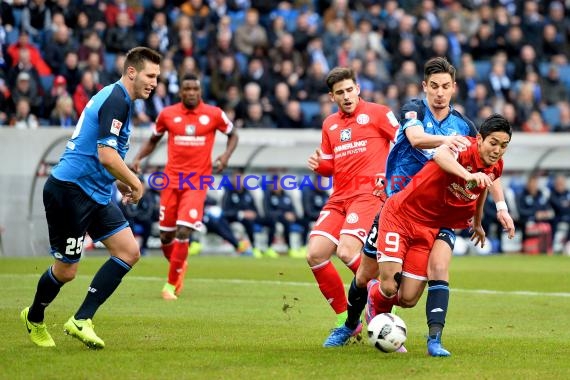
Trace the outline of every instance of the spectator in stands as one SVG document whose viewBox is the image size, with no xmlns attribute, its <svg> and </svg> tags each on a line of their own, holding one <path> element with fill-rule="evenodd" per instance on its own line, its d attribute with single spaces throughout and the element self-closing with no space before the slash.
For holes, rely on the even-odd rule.
<svg viewBox="0 0 570 380">
<path fill-rule="evenodd" d="M 489 95 L 495 99 L 493 100 L 509 100 L 512 83 L 510 79 L 506 73 L 506 68 L 504 63 L 497 60 L 492 63 L 491 71 L 486 82 L 487 87 Z"/>
<path fill-rule="evenodd" d="M 261 89 L 261 96 L 269 96 L 273 86 L 271 75 L 267 72 L 267 68 L 261 59 L 257 58 L 253 58 L 248 62 L 247 70 L 243 78 L 243 83 L 248 83 L 252 82 L 258 84 Z"/>
<path fill-rule="evenodd" d="M 559 123 L 554 128 L 554 132 L 570 132 L 570 104 L 567 102 L 562 102 L 558 104 L 559 114 Z"/>
<path fill-rule="evenodd" d="M 73 94 L 76 88 L 79 84 L 81 80 L 81 71 L 79 68 L 79 62 L 78 55 L 76 51 L 68 51 L 65 56 L 63 68 L 61 70 L 61 74 L 67 81 L 67 93 Z"/>
<path fill-rule="evenodd" d="M 405 38 L 400 41 L 396 51 L 392 55 L 392 59 L 390 71 L 392 77 L 402 65 L 404 61 L 408 61 L 409 60 L 415 62 L 416 67 L 420 67 L 420 59 L 415 46 L 413 40 L 409 38 Z"/>
<path fill-rule="evenodd" d="M 81 78 L 81 82 L 77 86 L 73 94 L 74 108 L 77 114 L 77 115 L 81 115 L 82 112 L 90 98 L 96 94 L 103 86 L 95 82 L 92 73 L 87 71 L 82 74 Z"/>
<path fill-rule="evenodd" d="M 105 35 L 105 47 L 108 53 L 125 53 L 139 44 L 134 28 L 129 15 L 126 11 L 120 11 L 116 17 L 116 25 L 111 27 L 107 28 Z"/>
<path fill-rule="evenodd" d="M 127 15 L 131 25 L 135 25 L 137 15 L 137 11 L 131 6 L 127 0 L 113 0 L 107 2 L 104 12 L 105 20 L 108 28 L 110 27 L 112 28 L 116 26 L 120 17 L 121 12 Z"/>
<path fill-rule="evenodd" d="M 346 27 L 346 32 L 350 34 L 355 30 L 355 24 L 353 16 L 351 11 L 349 8 L 349 0 L 332 0 L 329 7 L 324 11 L 323 16 L 323 25 L 327 28 L 330 24 L 336 22 L 334 21 L 338 19 L 342 20 L 342 24 L 345 29 Z"/>
<path fill-rule="evenodd" d="M 243 128 L 250 129 L 275 128 L 275 125 L 271 119 L 268 115 L 264 113 L 262 104 L 259 102 L 254 103 L 247 104 L 247 111 L 243 123 Z"/>
<path fill-rule="evenodd" d="M 565 233 L 562 237 L 556 249 L 557 253 L 561 252 L 560 248 L 564 246 L 567 241 L 568 243 L 570 236 L 570 192 L 567 186 L 567 180 L 566 176 L 562 174 L 559 174 L 554 177 L 553 186 L 551 190 L 549 202 L 554 213 L 554 217 L 552 220 L 552 232 L 553 230 L 556 238 L 557 231 L 565 231 Z"/>
<path fill-rule="evenodd" d="M 221 32 L 219 30 L 216 36 L 216 40 L 210 45 L 206 53 L 207 57 L 206 74 L 211 75 L 218 67 L 221 61 L 224 56 L 236 56 L 236 51 L 232 44 L 232 36 L 231 32 Z"/>
<path fill-rule="evenodd" d="M 531 45 L 527 44 L 521 47 L 519 56 L 515 59 L 515 63 L 514 80 L 524 80 L 529 72 L 539 73 L 539 66 L 535 48 Z"/>
<path fill-rule="evenodd" d="M 272 15 L 269 29 L 267 31 L 268 41 L 276 41 L 280 40 L 283 35 L 288 34 L 287 27 L 285 20 L 283 16 L 278 14 L 274 14 L 276 15 Z"/>
<path fill-rule="evenodd" d="M 246 56 L 249 56 L 253 53 L 254 47 L 260 45 L 264 46 L 268 44 L 267 33 L 264 27 L 259 24 L 259 11 L 254 8 L 250 8 L 246 11 L 245 22 L 237 28 L 235 32 L 234 43 L 238 51 Z"/>
<path fill-rule="evenodd" d="M 253 247 L 253 253 L 255 257 L 262 257 L 264 254 L 269 257 L 277 257 L 277 253 L 269 247 L 274 240 L 275 232 L 275 225 L 276 221 L 268 217 L 262 217 L 257 208 L 253 197 L 249 189 L 253 186 L 245 176 L 242 168 L 235 168 L 232 173 L 231 186 L 225 188 L 224 194 L 222 200 L 222 209 L 225 217 L 230 223 L 237 222 L 241 223 L 245 229 L 250 242 Z M 262 253 L 260 249 L 257 247 L 254 235 L 256 228 L 267 227 L 268 244 L 268 248 L 266 252 Z"/>
<path fill-rule="evenodd" d="M 536 175 L 531 175 L 528 179 L 525 188 L 517 197 L 517 208 L 519 212 L 519 226 L 523 232 L 523 250 L 527 253 L 540 253 L 551 252 L 552 244 L 552 236 L 551 223 L 554 217 L 554 213 L 549 203 L 549 200 L 544 191 L 539 186 L 539 177 Z"/>
<path fill-rule="evenodd" d="M 23 8 L 21 16 L 21 27 L 27 32 L 34 43 L 43 46 L 44 42 L 44 35 L 50 27 L 51 23 L 51 11 L 45 0 L 30 0 L 30 2 L 27 6 Z"/>
<path fill-rule="evenodd" d="M 522 49 L 525 44 L 523 33 L 519 25 L 511 25 L 508 30 L 507 34 L 505 38 L 505 42 L 504 46 L 509 60 L 517 60 Z"/>
<path fill-rule="evenodd" d="M 527 82 L 522 84 L 515 100 L 515 104 L 517 111 L 517 123 L 522 125 L 526 121 L 530 118 L 530 114 L 536 109 L 536 105 L 534 101 L 534 87 L 532 83 Z"/>
<path fill-rule="evenodd" d="M 42 93 L 43 89 L 42 88 L 40 79 L 40 75 L 35 67 L 34 67 L 30 57 L 30 51 L 24 48 L 19 49 L 19 62 L 14 66 L 9 69 L 8 74 L 8 82 L 12 87 L 16 85 L 17 79 L 19 75 L 25 73 L 29 75 L 25 76 L 28 78 L 30 88 L 33 94 L 25 96 L 34 96 Z"/>
<path fill-rule="evenodd" d="M 562 36 L 557 33 L 556 27 L 552 24 L 546 24 L 542 32 L 542 41 L 540 47 L 540 55 L 543 60 L 553 62 L 564 63 L 564 64 L 568 62 L 565 50 L 566 46 L 564 45 Z"/>
<path fill-rule="evenodd" d="M 90 31 L 86 33 L 79 47 L 77 52 L 78 56 L 79 64 L 83 64 L 87 61 L 88 57 L 91 52 L 95 52 L 99 54 L 101 66 L 105 64 L 104 59 L 105 51 L 106 53 L 105 47 L 98 33 L 94 30 L 90 30 Z"/>
<path fill-rule="evenodd" d="M 77 43 L 71 38 L 72 34 L 69 28 L 65 24 L 53 32 L 51 38 L 48 42 L 49 49 L 44 49 L 43 53 L 45 60 L 52 70 L 54 75 L 61 75 L 63 66 L 64 66 L 65 56 L 68 51 L 77 50 Z"/>
<path fill-rule="evenodd" d="M 318 23 L 310 20 L 316 18 L 316 14 L 315 14 L 308 10 L 301 12 L 298 16 L 296 22 L 296 26 L 292 33 L 294 41 L 294 45 L 296 50 L 302 52 L 306 51 L 310 40 L 318 35 L 318 29 L 319 31 Z"/>
<path fill-rule="evenodd" d="M 10 126 L 19 129 L 37 129 L 39 126 L 39 121 L 37 116 L 31 112 L 31 107 L 30 100 L 24 97 L 20 97 L 16 102 L 16 110 L 10 121 Z"/>
<path fill-rule="evenodd" d="M 300 51 L 295 50 L 294 45 L 294 40 L 292 35 L 288 33 L 284 33 L 280 38 L 275 44 L 269 51 L 270 62 L 271 62 L 275 65 L 286 60 L 292 61 L 294 67 L 299 67 L 303 66 L 303 58 Z"/>
<path fill-rule="evenodd" d="M 56 97 L 55 106 L 49 117 L 50 125 L 63 128 L 75 128 L 78 119 L 76 113 L 74 109 L 73 99 L 67 94 Z"/>
<path fill-rule="evenodd" d="M 40 95 L 39 91 L 39 87 L 34 81 L 32 76 L 26 71 L 22 71 L 17 75 L 16 84 L 11 93 L 11 96 L 16 107 L 16 113 L 18 113 L 17 106 L 21 98 L 26 99 L 26 103 L 31 109 L 31 113 L 35 115 L 40 115 L 43 104 L 43 99 Z"/>
<path fill-rule="evenodd" d="M 10 58 L 13 67 L 18 65 L 20 62 L 21 53 L 24 49 L 28 52 L 29 60 L 31 64 L 37 71 L 40 76 L 51 75 L 51 70 L 48 64 L 43 59 L 40 50 L 33 44 L 30 41 L 29 33 L 23 29 L 20 33 L 16 42 L 8 46 L 6 53 Z"/>
<path fill-rule="evenodd" d="M 297 94 L 298 99 L 304 101 L 318 101 L 319 97 L 324 93 L 327 93 L 326 78 L 327 73 L 328 73 L 319 61 L 315 61 L 310 64 L 307 70 L 305 78 L 303 81 L 302 88 Z M 370 79 L 375 80 L 375 77 Z M 371 73 L 372 76 L 375 73 Z"/>
<path fill-rule="evenodd" d="M 492 26 L 488 23 L 482 23 L 479 28 L 475 35 L 470 39 L 469 43 L 470 53 L 479 60 L 490 60 L 498 50 L 498 45 L 496 40 L 496 36 L 494 35 Z"/>
<path fill-rule="evenodd" d="M 170 55 L 172 59 L 175 66 L 177 67 L 181 65 L 184 59 L 188 57 L 192 57 L 196 55 L 196 51 L 192 37 L 190 34 L 182 33 L 178 39 L 178 43 L 172 46 L 170 50 Z"/>
<path fill-rule="evenodd" d="M 168 25 L 168 16 L 164 11 L 155 13 L 150 25 L 150 27 L 145 34 L 150 35 L 155 35 L 158 41 L 156 45 L 155 50 L 161 52 L 159 53 L 165 54 L 169 50 L 170 46 L 169 34 Z"/>
<path fill-rule="evenodd" d="M 95 83 L 104 86 L 111 83 L 108 75 L 101 64 L 101 60 L 98 52 L 93 51 L 89 53 L 89 54 L 82 68 L 82 72 L 91 72 L 92 76 Z"/>
<path fill-rule="evenodd" d="M 568 90 L 561 80 L 558 67 L 557 65 L 550 65 L 546 77 L 541 77 L 541 84 L 543 99 L 545 104 L 549 106 L 556 104 L 560 102 L 566 102 L 570 99 Z"/>
<path fill-rule="evenodd" d="M 84 13 L 87 19 L 87 23 L 86 28 L 92 29 L 96 31 L 102 35 L 106 29 L 105 16 L 103 10 L 105 7 L 105 5 L 97 0 L 83 0 L 81 7 L 81 13 Z"/>
<path fill-rule="evenodd" d="M 529 117 L 522 125 L 522 131 L 529 133 L 546 133 L 550 132 L 550 128 L 544 121 L 542 117 L 541 113 L 537 108 L 530 113 Z"/>
<path fill-rule="evenodd" d="M 241 76 L 237 66 L 235 56 L 227 55 L 222 57 L 218 67 L 215 68 L 212 74 L 211 81 L 211 96 L 217 101 L 221 101 L 229 88 L 232 85 L 240 86 L 241 82 L 240 80 Z"/>
<path fill-rule="evenodd" d="M 148 33 L 153 26 L 153 22 L 157 13 L 162 13 L 169 16 L 172 5 L 165 0 L 151 0 L 150 4 L 144 7 L 144 9 L 140 24 L 144 32 Z"/>
<path fill-rule="evenodd" d="M 303 110 L 302 110 L 300 102 L 296 100 L 292 100 L 287 103 L 285 111 L 285 119 L 283 120 L 283 124 L 276 124 L 277 128 L 301 129 L 307 127 L 305 124 Z"/>
<path fill-rule="evenodd" d="M 4 126 L 9 124 L 10 118 L 14 110 L 15 106 L 10 95 L 10 91 L 8 87 L 4 78 L 0 78 L 0 126 Z"/>
<path fill-rule="evenodd" d="M 294 224 L 301 228 L 301 241 L 302 247 L 306 246 L 307 240 L 307 232 L 301 219 L 296 213 L 291 196 L 283 190 L 282 177 L 274 176 L 275 183 L 268 186 L 264 193 L 264 204 L 265 216 L 279 223 L 283 226 L 283 236 L 288 249 L 289 256 L 299 256 L 298 251 L 299 247 L 291 247 L 290 235 Z"/>
<path fill-rule="evenodd" d="M 544 27 L 544 16 L 539 13 L 539 5 L 536 1 L 525 0 L 523 6 L 521 21 L 521 25 L 525 41 L 531 45 L 536 47 L 540 46 L 542 31 Z"/>
<path fill-rule="evenodd" d="M 48 90 L 43 98 L 43 111 L 42 116 L 47 119 L 51 119 L 52 113 L 56 106 L 57 100 L 61 97 L 66 96 L 70 96 L 67 90 L 67 80 L 62 75 L 57 75 L 54 79 L 52 87 Z M 59 125 L 59 120 L 58 122 L 51 125 Z"/>
<path fill-rule="evenodd" d="M 212 28 L 212 15 L 210 9 L 206 3 L 205 5 L 203 0 L 189 0 L 182 3 L 179 8 L 182 13 L 190 17 L 192 21 L 193 26 L 198 38 L 206 37 L 207 33 L 209 33 Z"/>
</svg>

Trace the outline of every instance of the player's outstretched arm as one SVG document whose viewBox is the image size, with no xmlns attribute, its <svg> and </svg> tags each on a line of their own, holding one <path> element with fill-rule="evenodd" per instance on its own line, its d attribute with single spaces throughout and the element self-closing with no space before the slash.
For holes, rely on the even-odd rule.
<svg viewBox="0 0 570 380">
<path fill-rule="evenodd" d="M 487 197 L 488 191 L 486 188 L 479 196 L 477 200 L 475 213 L 473 218 L 472 231 L 472 235 L 470 239 L 476 247 L 479 243 L 482 249 L 485 244 L 485 240 L 486 236 L 485 232 L 482 226 L 482 222 L 485 202 Z"/>
<path fill-rule="evenodd" d="M 433 159 L 444 171 L 462 178 L 468 182 L 473 182 L 476 186 L 484 188 L 488 187 L 492 185 L 492 181 L 488 175 L 481 172 L 471 173 L 458 163 L 456 159 L 457 155 L 448 145 L 440 145 L 435 151 Z"/>
<path fill-rule="evenodd" d="M 158 143 L 162 137 L 162 135 L 154 135 L 154 133 L 140 149 L 136 156 L 131 165 L 132 169 L 139 174 L 141 170 L 141 163 L 143 159 L 152 153 L 155 149 Z"/>
<path fill-rule="evenodd" d="M 458 135 L 452 136 L 432 135 L 425 132 L 422 126 L 417 125 L 408 127 L 405 129 L 405 133 L 412 146 L 419 149 L 432 149 L 444 144 L 456 151 L 463 151 L 472 144 L 470 142 L 466 137 Z"/>
<path fill-rule="evenodd" d="M 514 222 L 510 214 L 509 214 L 507 205 L 505 201 L 504 193 L 501 179 L 499 177 L 493 181 L 493 185 L 490 187 L 489 191 L 492 197 L 495 202 L 497 209 L 497 219 L 501 224 L 509 239 L 513 238 L 515 233 L 515 229 Z"/>
<path fill-rule="evenodd" d="M 119 154 L 114 148 L 104 145 L 98 145 L 98 156 L 101 163 L 109 172 L 112 175 L 118 180 L 127 185 L 130 189 L 129 203 L 137 203 L 143 195 L 144 189 L 142 184 L 137 176 L 127 166 Z"/>
</svg>

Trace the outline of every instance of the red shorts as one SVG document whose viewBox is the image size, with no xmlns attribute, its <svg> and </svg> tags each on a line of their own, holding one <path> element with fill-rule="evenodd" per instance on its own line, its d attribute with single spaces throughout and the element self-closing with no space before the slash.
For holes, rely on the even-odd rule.
<svg viewBox="0 0 570 380">
<path fill-rule="evenodd" d="M 161 231 L 175 231 L 177 225 L 185 226 L 195 230 L 201 230 L 203 225 L 202 223 L 204 204 L 206 197 L 207 189 L 201 190 L 197 190 L 186 188 L 180 189 L 176 186 L 169 186 L 161 191 L 160 200 L 159 227 Z"/>
<path fill-rule="evenodd" d="M 371 194 L 364 194 L 350 199 L 338 200 L 329 200 L 322 209 L 318 218 L 309 236 L 321 235 L 328 238 L 338 246 L 340 235 L 345 234 L 354 236 L 359 239 L 364 243 L 375 216 L 382 204 L 382 200 L 378 197 Z"/>
<path fill-rule="evenodd" d="M 382 210 L 379 223 L 377 246 L 377 258 L 378 262 L 396 262 L 402 264 L 402 275 L 427 282 L 427 270 L 430 251 L 439 232 L 440 228 L 431 228 L 424 225 L 418 224 L 403 215 L 396 213 L 389 198 Z"/>
</svg>

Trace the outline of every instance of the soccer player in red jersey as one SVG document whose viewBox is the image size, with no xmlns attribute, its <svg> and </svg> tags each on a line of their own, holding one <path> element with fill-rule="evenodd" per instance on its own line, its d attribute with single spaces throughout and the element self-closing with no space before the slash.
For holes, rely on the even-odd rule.
<svg viewBox="0 0 570 380">
<path fill-rule="evenodd" d="M 216 131 L 220 131 L 228 136 L 226 150 L 215 161 L 217 173 L 221 172 L 226 166 L 239 140 L 232 122 L 220 108 L 206 104 L 202 101 L 200 81 L 196 75 L 185 75 L 181 82 L 180 94 L 181 102 L 163 109 L 157 117 L 155 131 L 145 145 L 141 148 L 133 162 L 133 169 L 140 171 L 141 160 L 153 152 L 164 133 L 168 131 L 168 155 L 165 170 L 167 185 L 161 191 L 159 225 L 163 253 L 170 264 L 167 283 L 163 286 L 162 295 L 165 300 L 176 300 L 182 289 L 187 262 L 189 240 L 192 230 L 202 229 L 203 207 L 212 172 L 212 163 L 211 158 Z"/>
<path fill-rule="evenodd" d="M 485 233 L 481 225 L 483 205 L 489 189 L 495 180 L 501 176 L 503 169 L 503 156 L 509 144 L 512 133 L 511 125 L 504 117 L 494 114 L 484 121 L 476 138 L 468 137 L 472 145 L 463 151 L 457 152 L 445 144 L 437 148 L 432 159 L 418 172 L 404 189 L 388 198 L 380 215 L 377 244 L 380 275 L 379 291 L 374 293 L 372 299 L 375 314 L 389 312 L 394 304 L 406 308 L 415 306 L 423 291 L 428 277 L 428 262 L 431 249 L 442 225 L 452 228 L 461 229 L 471 226 L 473 230 L 472 240 L 477 244 L 483 245 L 485 241 Z M 440 340 L 436 339 L 432 343 L 440 345 Z"/>
<path fill-rule="evenodd" d="M 321 148 L 308 158 L 308 168 L 323 176 L 333 176 L 333 193 L 324 207 L 311 232 L 308 247 L 307 260 L 322 293 L 337 315 L 338 322 L 343 323 L 346 318 L 347 300 L 344 285 L 330 258 L 335 254 L 355 274 L 360 262 L 360 252 L 372 221 L 382 202 L 381 198 L 374 194 L 377 180 L 384 175 L 386 159 L 399 124 L 391 110 L 385 106 L 365 101 L 359 97 L 360 90 L 353 71 L 347 68 L 338 67 L 331 70 L 326 79 L 331 101 L 337 104 L 339 111 L 328 116 L 323 123 Z M 358 326 L 351 334 L 362 327 Z"/>
</svg>

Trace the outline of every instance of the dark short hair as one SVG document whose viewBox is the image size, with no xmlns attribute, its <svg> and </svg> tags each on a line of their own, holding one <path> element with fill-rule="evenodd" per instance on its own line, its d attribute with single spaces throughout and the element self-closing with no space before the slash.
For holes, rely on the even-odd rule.
<svg viewBox="0 0 570 380">
<path fill-rule="evenodd" d="M 484 139 L 491 134 L 495 132 L 504 132 L 508 134 L 510 139 L 512 136 L 512 126 L 506 118 L 499 114 L 495 113 L 485 119 L 481 125 L 479 132 Z"/>
<path fill-rule="evenodd" d="M 161 64 L 161 55 L 154 50 L 146 47 L 135 47 L 127 52 L 125 62 L 124 61 L 123 73 L 126 73 L 126 71 L 129 66 L 134 67 L 138 72 L 144 69 L 145 62 L 149 61 L 156 64 Z"/>
<path fill-rule="evenodd" d="M 329 73 L 326 78 L 326 85 L 332 93 L 333 87 L 335 84 L 344 80 L 350 79 L 356 83 L 356 76 L 353 70 L 349 68 L 343 67 L 334 67 Z"/>
<path fill-rule="evenodd" d="M 196 74 L 192 73 L 187 73 L 185 74 L 184 74 L 180 81 L 180 83 L 181 83 L 187 80 L 194 81 L 200 81 L 199 77 Z"/>
<path fill-rule="evenodd" d="M 455 81 L 456 75 L 456 70 L 454 66 L 450 63 L 449 63 L 445 57 L 435 57 L 427 61 L 424 66 L 424 81 L 427 82 L 430 76 L 434 74 L 446 73 L 450 74 L 453 81 Z"/>
</svg>

